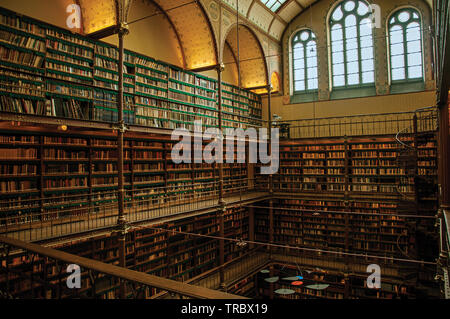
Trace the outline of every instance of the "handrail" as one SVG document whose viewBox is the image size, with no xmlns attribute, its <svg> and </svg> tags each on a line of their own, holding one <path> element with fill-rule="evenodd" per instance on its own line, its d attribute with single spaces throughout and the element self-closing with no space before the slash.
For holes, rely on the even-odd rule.
<svg viewBox="0 0 450 319">
<path fill-rule="evenodd" d="M 94 260 L 78 256 L 57 250 L 30 243 L 23 242 L 18 240 L 0 236 L 0 243 L 1 243 L 43 256 L 70 264 L 75 264 L 85 269 L 91 270 L 118 278 L 127 281 L 140 284 L 146 286 L 159 289 L 194 298 L 207 299 L 247 299 L 243 297 L 205 288 L 187 284 L 172 280 L 124 268 Z"/>
<path fill-rule="evenodd" d="M 413 114 L 417 112 L 419 112 L 430 109 L 434 109 L 437 107 L 435 106 L 428 106 L 430 107 L 425 107 L 417 109 L 413 111 L 395 112 L 385 113 L 363 114 L 354 115 L 338 116 L 327 117 L 313 118 L 302 119 L 288 120 L 272 121 L 272 123 L 277 122 L 285 123 L 301 121 L 321 120 L 338 119 L 348 118 L 363 117 L 372 117 L 381 116 L 409 114 Z"/>
</svg>

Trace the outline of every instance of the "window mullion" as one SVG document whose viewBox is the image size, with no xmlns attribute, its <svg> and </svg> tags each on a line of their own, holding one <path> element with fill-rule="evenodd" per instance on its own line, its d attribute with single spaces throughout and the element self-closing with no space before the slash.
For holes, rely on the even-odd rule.
<svg viewBox="0 0 450 319">
<path fill-rule="evenodd" d="M 308 90 L 307 74 L 306 67 L 307 69 L 307 48 L 305 44 L 305 42 L 303 42 L 304 46 L 304 76 L 305 86 L 305 90 Z"/>
<path fill-rule="evenodd" d="M 406 81 L 409 80 L 409 68 L 408 61 L 407 40 L 407 25 L 406 23 L 402 23 L 403 38 L 404 54 L 405 73 L 405 79 Z"/>
<path fill-rule="evenodd" d="M 348 70 L 347 65 L 348 61 L 347 56 L 347 38 L 346 33 L 345 18 L 345 14 L 343 18 L 344 23 L 340 26 L 342 26 L 343 41 L 344 57 L 344 70 L 345 82 L 345 86 L 348 86 Z"/>
<path fill-rule="evenodd" d="M 362 80 L 362 62 L 361 45 L 360 28 L 360 24 L 362 20 L 363 19 L 358 19 L 357 22 L 356 30 L 357 36 L 357 40 L 356 42 L 358 46 L 358 62 L 359 70 L 358 68 L 359 78 L 359 85 L 361 85 L 363 81 Z"/>
</svg>

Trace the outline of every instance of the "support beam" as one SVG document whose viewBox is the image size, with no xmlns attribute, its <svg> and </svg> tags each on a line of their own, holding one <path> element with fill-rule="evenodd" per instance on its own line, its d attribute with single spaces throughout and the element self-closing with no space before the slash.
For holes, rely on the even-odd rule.
<svg viewBox="0 0 450 319">
<path fill-rule="evenodd" d="M 125 246 L 126 236 L 126 220 L 124 214 L 124 199 L 125 195 L 124 184 L 124 148 L 123 150 L 125 128 L 123 116 L 124 104 L 124 95 L 123 91 L 124 87 L 124 74 L 123 70 L 124 62 L 124 37 L 127 32 L 127 29 L 120 29 L 118 33 L 119 43 L 119 94 L 118 117 L 118 128 L 117 132 L 118 136 L 118 219 L 117 223 L 118 229 L 119 267 L 126 268 Z M 125 283 L 122 279 L 120 282 L 120 299 L 126 299 L 126 288 Z"/>
<path fill-rule="evenodd" d="M 218 164 L 219 174 L 219 194 L 218 203 L 219 209 L 218 213 L 219 215 L 219 237 L 223 239 L 225 235 L 224 230 L 224 216 L 226 209 L 224 198 L 223 187 L 224 182 L 223 177 L 223 158 Z M 223 63 L 217 66 L 218 84 L 218 122 L 219 132 L 222 133 L 222 73 L 224 69 Z M 225 257 L 224 240 L 220 238 L 219 243 L 219 254 L 220 272 L 219 270 L 220 278 L 220 285 L 223 290 L 226 286 L 225 284 L 224 271 Z M 223 148 L 223 140 L 221 140 L 222 146 Z"/>
</svg>

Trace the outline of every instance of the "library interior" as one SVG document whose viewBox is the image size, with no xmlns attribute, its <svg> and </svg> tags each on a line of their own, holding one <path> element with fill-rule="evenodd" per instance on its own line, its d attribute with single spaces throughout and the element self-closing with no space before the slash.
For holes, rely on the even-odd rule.
<svg viewBox="0 0 450 319">
<path fill-rule="evenodd" d="M 0 299 L 260 299 L 264 300 L 331 299 L 450 299 L 450 113 L 450 3 L 444 0 L 0 0 Z"/>
</svg>

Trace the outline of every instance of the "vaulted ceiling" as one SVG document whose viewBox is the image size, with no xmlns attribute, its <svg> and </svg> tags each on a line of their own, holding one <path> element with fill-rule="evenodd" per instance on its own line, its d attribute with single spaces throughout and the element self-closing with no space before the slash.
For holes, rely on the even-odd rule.
<svg viewBox="0 0 450 319">
<path fill-rule="evenodd" d="M 151 3 L 153 12 L 138 12 L 144 18 L 153 14 L 163 15 L 167 20 L 174 31 L 180 47 L 183 68 L 197 69 L 217 64 L 222 54 L 220 47 L 225 45 L 232 51 L 234 58 L 239 57 L 240 62 L 241 82 L 243 87 L 266 85 L 268 74 L 267 63 L 271 71 L 277 71 L 276 65 L 269 59 L 268 64 L 263 56 L 281 53 L 280 44 L 284 32 L 291 21 L 321 0 L 287 0 L 274 12 L 264 4 L 270 4 L 274 1 L 247 0 L 134 0 L 132 2 Z M 117 19 L 116 0 L 77 0 L 82 9 L 85 32 L 89 34 L 103 28 L 114 25 Z M 239 27 L 240 40 L 238 45 L 235 37 L 229 35 L 237 32 L 234 16 L 239 11 L 239 22 L 246 26 Z M 431 6 L 433 0 L 426 0 Z"/>
</svg>

